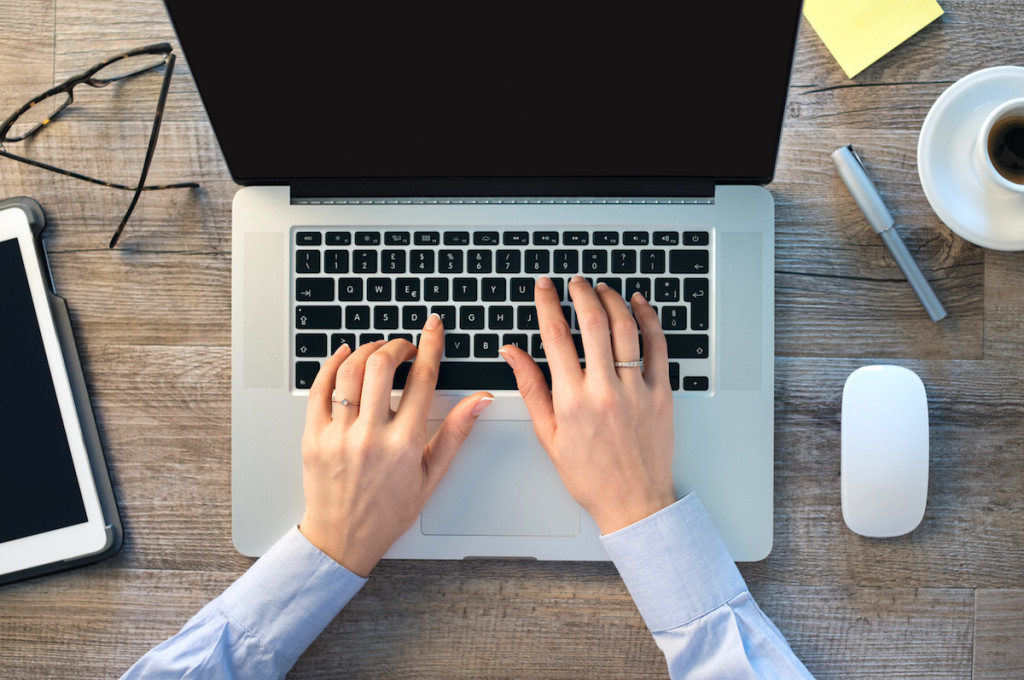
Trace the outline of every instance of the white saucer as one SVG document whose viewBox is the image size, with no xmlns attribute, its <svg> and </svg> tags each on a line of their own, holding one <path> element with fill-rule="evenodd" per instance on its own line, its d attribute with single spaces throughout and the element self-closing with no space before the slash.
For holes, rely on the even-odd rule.
<svg viewBox="0 0 1024 680">
<path fill-rule="evenodd" d="M 923 123 L 918 144 L 918 168 L 921 184 L 934 211 L 951 230 L 968 241 L 986 248 L 1010 251 L 1024 250 L 1024 193 L 985 187 L 971 169 L 970 158 L 976 138 L 986 117 L 1000 104 L 1010 99 L 1024 96 L 1024 68 L 1015 66 L 1000 66 L 977 71 L 959 80 L 947 89 L 934 103 Z"/>
</svg>

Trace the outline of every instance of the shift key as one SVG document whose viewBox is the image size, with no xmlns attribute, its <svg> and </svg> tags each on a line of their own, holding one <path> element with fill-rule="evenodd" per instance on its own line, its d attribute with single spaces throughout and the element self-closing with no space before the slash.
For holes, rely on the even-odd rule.
<svg viewBox="0 0 1024 680">
<path fill-rule="evenodd" d="M 703 359 L 709 357 L 709 336 L 705 334 L 685 334 L 667 333 L 666 338 L 668 349 L 668 355 L 670 359 Z"/>
</svg>

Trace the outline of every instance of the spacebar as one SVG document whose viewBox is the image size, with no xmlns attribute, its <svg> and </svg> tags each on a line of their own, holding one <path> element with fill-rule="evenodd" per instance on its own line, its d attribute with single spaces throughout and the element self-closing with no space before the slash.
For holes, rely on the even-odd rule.
<svg viewBox="0 0 1024 680">
<path fill-rule="evenodd" d="M 503 361 L 441 361 L 436 389 L 443 390 L 517 390 L 517 384 L 511 368 Z M 393 385 L 395 389 L 403 388 L 412 365 L 409 361 L 400 366 L 396 373 Z M 550 373 L 546 362 L 538 363 L 550 386 Z"/>
</svg>

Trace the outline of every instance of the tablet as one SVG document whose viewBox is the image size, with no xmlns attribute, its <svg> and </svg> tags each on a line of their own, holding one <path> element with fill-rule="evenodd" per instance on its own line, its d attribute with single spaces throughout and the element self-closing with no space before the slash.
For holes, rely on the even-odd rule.
<svg viewBox="0 0 1024 680">
<path fill-rule="evenodd" d="M 19 198 L 0 201 L 0 421 L 0 583 L 96 561 L 117 552 L 122 542 L 122 529 L 71 330 L 66 304 L 54 292 L 40 236 L 46 221 L 40 205 L 31 199 Z"/>
</svg>

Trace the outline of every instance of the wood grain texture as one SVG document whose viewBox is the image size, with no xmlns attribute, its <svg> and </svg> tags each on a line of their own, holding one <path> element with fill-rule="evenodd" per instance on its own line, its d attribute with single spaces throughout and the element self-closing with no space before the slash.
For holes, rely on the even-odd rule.
<svg viewBox="0 0 1024 680">
<path fill-rule="evenodd" d="M 1024 29 L 1024 0 L 942 0 L 945 15 L 850 81 L 805 22 L 802 27 L 773 195 L 776 201 L 776 504 L 774 549 L 768 560 L 740 566 L 756 598 L 817 678 L 1024 678 L 1024 428 L 1024 255 L 983 250 L 957 237 L 933 214 L 917 179 L 916 136 L 931 104 L 953 81 L 982 67 L 1024 63 L 1018 41 L 1004 39 Z M 198 180 L 201 189 L 148 192 L 141 200 L 117 251 L 105 246 L 131 196 L 0 159 L 0 196 L 34 195 L 48 211 L 47 241 L 56 287 L 67 300 L 126 529 L 124 550 L 101 564 L 0 588 L 0 677 L 115 678 L 235 579 L 252 561 L 235 553 L 230 541 L 230 202 L 236 187 L 229 176 L 181 52 L 151 177 L 155 181 Z M 292 678 L 665 678 L 665 663 L 611 564 L 575 563 L 388 561 L 300 660 Z M 931 465 L 928 509 L 921 527 L 908 537 L 882 541 L 856 537 L 843 524 L 839 504 L 839 412 L 842 383 L 852 370 L 867 363 L 900 363 L 920 373 L 930 398 Z M 4 0 L 0 42 L 0 117 L 40 91 L 118 51 L 155 41 L 177 42 L 160 0 L 137 0 L 125 5 L 96 0 Z M 44 135 L 16 151 L 109 179 L 133 181 L 140 166 L 160 78 L 146 76 L 109 92 L 88 92 Z M 938 325 L 930 322 L 884 246 L 862 218 L 836 174 L 828 154 L 846 142 L 856 145 L 897 221 L 898 229 L 951 315 Z"/>
</svg>

